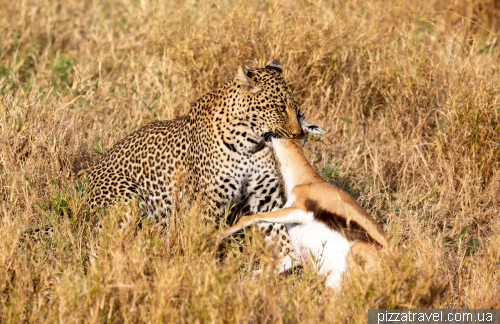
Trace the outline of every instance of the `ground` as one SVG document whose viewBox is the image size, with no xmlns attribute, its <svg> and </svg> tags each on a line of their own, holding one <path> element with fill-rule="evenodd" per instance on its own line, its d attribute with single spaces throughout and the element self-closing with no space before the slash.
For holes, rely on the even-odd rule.
<svg viewBox="0 0 500 324">
<path fill-rule="evenodd" d="M 500 5 L 498 1 L 480 0 L 471 2 L 371 1 L 296 1 L 283 0 L 245 4 L 238 1 L 195 2 L 127 1 L 26 0 L 0 2 L 0 103 L 0 322 L 41 322 L 250 322 L 289 323 L 344 322 L 366 323 L 366 308 L 500 308 L 500 62 L 499 57 Z M 283 63 L 285 76 L 309 122 L 319 124 L 326 132 L 325 136 L 311 136 L 305 153 L 321 175 L 350 192 L 390 235 L 390 250 L 380 255 L 380 265 L 368 275 L 354 271 L 337 292 L 324 289 L 320 278 L 307 268 L 285 276 L 249 280 L 252 263 L 261 253 L 262 240 L 256 235 L 239 236 L 228 244 L 226 261 L 221 265 L 210 241 L 216 230 L 201 223 L 195 204 L 179 197 L 168 227 L 161 229 L 139 219 L 140 212 L 134 204 L 120 205 L 89 218 L 81 194 L 85 171 L 124 135 L 154 121 L 181 117 L 195 100 L 234 75 L 239 63 L 251 67 L 260 67 L 272 57 Z M 270 267 L 269 254 L 264 254 L 259 263 Z M 100 232 L 92 225 L 96 218 L 103 226 Z M 228 205 L 227 217 L 234 217 Z"/>
</svg>

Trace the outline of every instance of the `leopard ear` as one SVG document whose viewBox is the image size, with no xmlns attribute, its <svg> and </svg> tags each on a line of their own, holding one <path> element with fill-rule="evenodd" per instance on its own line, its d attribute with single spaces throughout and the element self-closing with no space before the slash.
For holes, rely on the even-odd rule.
<svg viewBox="0 0 500 324">
<path fill-rule="evenodd" d="M 267 69 L 271 69 L 276 71 L 281 74 L 283 72 L 283 68 L 281 64 L 278 60 L 274 59 L 271 59 L 271 60 L 267 62 L 265 68 Z"/>
<path fill-rule="evenodd" d="M 244 90 L 253 94 L 258 92 L 261 90 L 260 87 L 256 86 L 249 76 L 250 72 L 246 70 L 240 65 L 238 69 L 237 73 L 234 78 L 241 86 Z"/>
</svg>

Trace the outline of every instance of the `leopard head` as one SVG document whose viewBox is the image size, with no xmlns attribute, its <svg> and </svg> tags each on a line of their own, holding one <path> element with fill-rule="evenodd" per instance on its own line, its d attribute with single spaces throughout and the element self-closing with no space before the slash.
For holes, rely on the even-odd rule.
<svg viewBox="0 0 500 324">
<path fill-rule="evenodd" d="M 292 138 L 302 136 L 303 132 L 300 121 L 298 117 L 298 107 L 297 100 L 289 87 L 283 77 L 283 68 L 279 61 L 273 59 L 266 64 L 265 68 L 251 69 L 247 70 L 240 66 L 237 73 L 233 79 L 240 90 L 240 95 L 243 101 L 240 113 L 249 121 L 253 132 L 264 141 L 270 141 L 272 137 L 279 138 Z"/>
</svg>

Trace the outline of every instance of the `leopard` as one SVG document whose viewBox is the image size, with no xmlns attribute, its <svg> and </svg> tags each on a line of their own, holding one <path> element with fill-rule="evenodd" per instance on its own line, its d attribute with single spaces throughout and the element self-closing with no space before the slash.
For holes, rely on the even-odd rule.
<svg viewBox="0 0 500 324">
<path fill-rule="evenodd" d="M 87 203 L 92 211 L 112 204 L 121 199 L 126 201 L 137 198 L 145 217 L 164 224 L 173 206 L 173 191 L 178 190 L 179 182 L 175 180 L 182 175 L 182 192 L 186 192 L 188 198 L 201 197 L 203 204 L 202 219 L 219 225 L 227 204 L 246 205 L 250 214 L 273 211 L 283 207 L 282 187 L 281 179 L 272 149 L 268 144 L 271 138 L 303 138 L 305 133 L 301 123 L 297 99 L 285 81 L 282 64 L 274 58 L 262 68 L 245 68 L 239 64 L 236 74 L 226 82 L 197 100 L 191 107 L 186 116 L 171 120 L 161 120 L 145 126 L 127 135 L 111 147 L 106 153 L 91 169 L 88 175 L 87 189 L 88 195 Z M 264 232 L 265 242 L 275 244 L 277 257 L 290 253 L 289 235 L 282 225 L 263 224 L 258 227 Z"/>
</svg>

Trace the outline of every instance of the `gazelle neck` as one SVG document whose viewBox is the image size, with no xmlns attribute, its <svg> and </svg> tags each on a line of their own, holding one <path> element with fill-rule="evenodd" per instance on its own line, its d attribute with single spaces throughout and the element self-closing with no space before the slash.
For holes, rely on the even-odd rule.
<svg viewBox="0 0 500 324">
<path fill-rule="evenodd" d="M 288 198 L 294 186 L 315 182 L 320 182 L 324 181 L 317 173 L 305 156 L 299 139 L 272 139 L 273 147 L 275 149 L 276 155 L 281 165 L 281 171 L 285 184 L 287 195 Z"/>
</svg>

